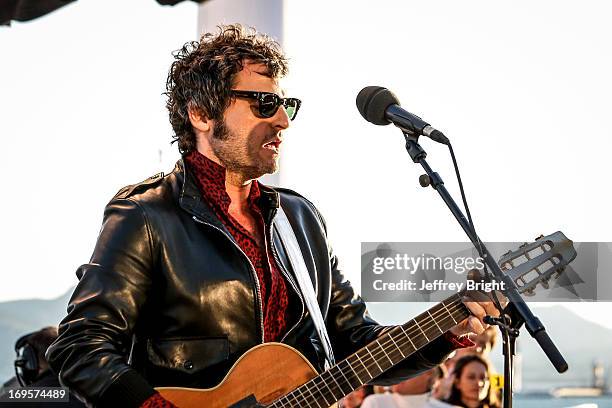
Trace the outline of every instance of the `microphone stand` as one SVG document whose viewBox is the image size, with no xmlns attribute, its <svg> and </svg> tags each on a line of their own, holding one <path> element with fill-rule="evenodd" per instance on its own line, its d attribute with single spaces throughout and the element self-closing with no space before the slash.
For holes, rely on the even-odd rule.
<svg viewBox="0 0 612 408">
<path fill-rule="evenodd" d="M 501 318 L 486 318 L 485 323 L 498 325 L 503 334 L 504 344 L 504 408 L 510 408 L 512 404 L 512 380 L 516 338 L 518 337 L 520 328 L 524 323 L 528 332 L 538 343 L 557 371 L 561 374 L 568 369 L 568 365 L 548 335 L 545 328 L 541 322 L 531 311 L 520 295 L 513 280 L 503 273 L 501 269 L 489 251 L 472 228 L 464 215 L 446 188 L 442 179 L 439 174 L 433 171 L 425 159 L 427 155 L 425 151 L 418 143 L 418 135 L 404 131 L 407 151 L 414 163 L 420 163 L 426 173 L 420 180 L 423 187 L 430 185 L 437 191 L 477 250 L 480 256 L 492 272 L 497 281 L 503 282 L 505 288 L 502 292 L 510 302 L 504 310 Z"/>
</svg>

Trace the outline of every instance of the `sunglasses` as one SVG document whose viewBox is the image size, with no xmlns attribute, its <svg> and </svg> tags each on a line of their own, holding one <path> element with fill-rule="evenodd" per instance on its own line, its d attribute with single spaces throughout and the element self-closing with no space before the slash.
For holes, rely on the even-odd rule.
<svg viewBox="0 0 612 408">
<path fill-rule="evenodd" d="M 282 98 L 274 93 L 266 92 L 247 91 L 237 90 L 232 90 L 231 94 L 235 96 L 250 99 L 258 100 L 258 115 L 264 118 L 269 118 L 274 116 L 282 104 L 290 120 L 293 120 L 296 116 L 301 104 L 300 100 L 296 98 Z"/>
</svg>

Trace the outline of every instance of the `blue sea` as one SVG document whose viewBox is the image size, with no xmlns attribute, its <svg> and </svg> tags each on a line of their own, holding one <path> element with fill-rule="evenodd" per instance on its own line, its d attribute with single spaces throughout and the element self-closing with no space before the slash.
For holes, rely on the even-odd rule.
<svg viewBox="0 0 612 408">
<path fill-rule="evenodd" d="M 593 398 L 554 398 L 544 395 L 514 394 L 513 406 L 519 408 L 565 408 L 569 407 L 592 408 L 612 408 L 612 395 Z"/>
</svg>

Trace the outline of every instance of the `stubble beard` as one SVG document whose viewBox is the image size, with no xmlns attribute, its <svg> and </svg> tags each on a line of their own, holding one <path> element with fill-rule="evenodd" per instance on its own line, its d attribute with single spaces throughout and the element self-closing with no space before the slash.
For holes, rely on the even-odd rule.
<svg viewBox="0 0 612 408">
<path fill-rule="evenodd" d="M 270 174 L 275 173 L 278 169 L 278 157 L 269 161 L 264 161 L 259 157 L 258 152 L 261 146 L 255 146 L 242 143 L 239 139 L 228 127 L 223 118 L 215 122 L 213 129 L 213 134 L 211 142 L 211 148 L 213 152 L 219 159 L 224 167 L 228 170 L 242 175 L 245 180 L 251 180 L 256 179 L 266 174 Z"/>
</svg>

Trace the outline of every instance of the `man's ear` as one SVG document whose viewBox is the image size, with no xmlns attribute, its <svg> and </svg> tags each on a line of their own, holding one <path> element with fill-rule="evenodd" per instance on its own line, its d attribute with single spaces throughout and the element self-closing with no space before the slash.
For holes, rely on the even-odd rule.
<svg viewBox="0 0 612 408">
<path fill-rule="evenodd" d="M 188 114 L 190 122 L 194 129 L 203 133 L 208 133 L 213 127 L 213 123 L 211 119 L 210 119 L 199 110 L 196 108 L 188 107 Z"/>
</svg>

